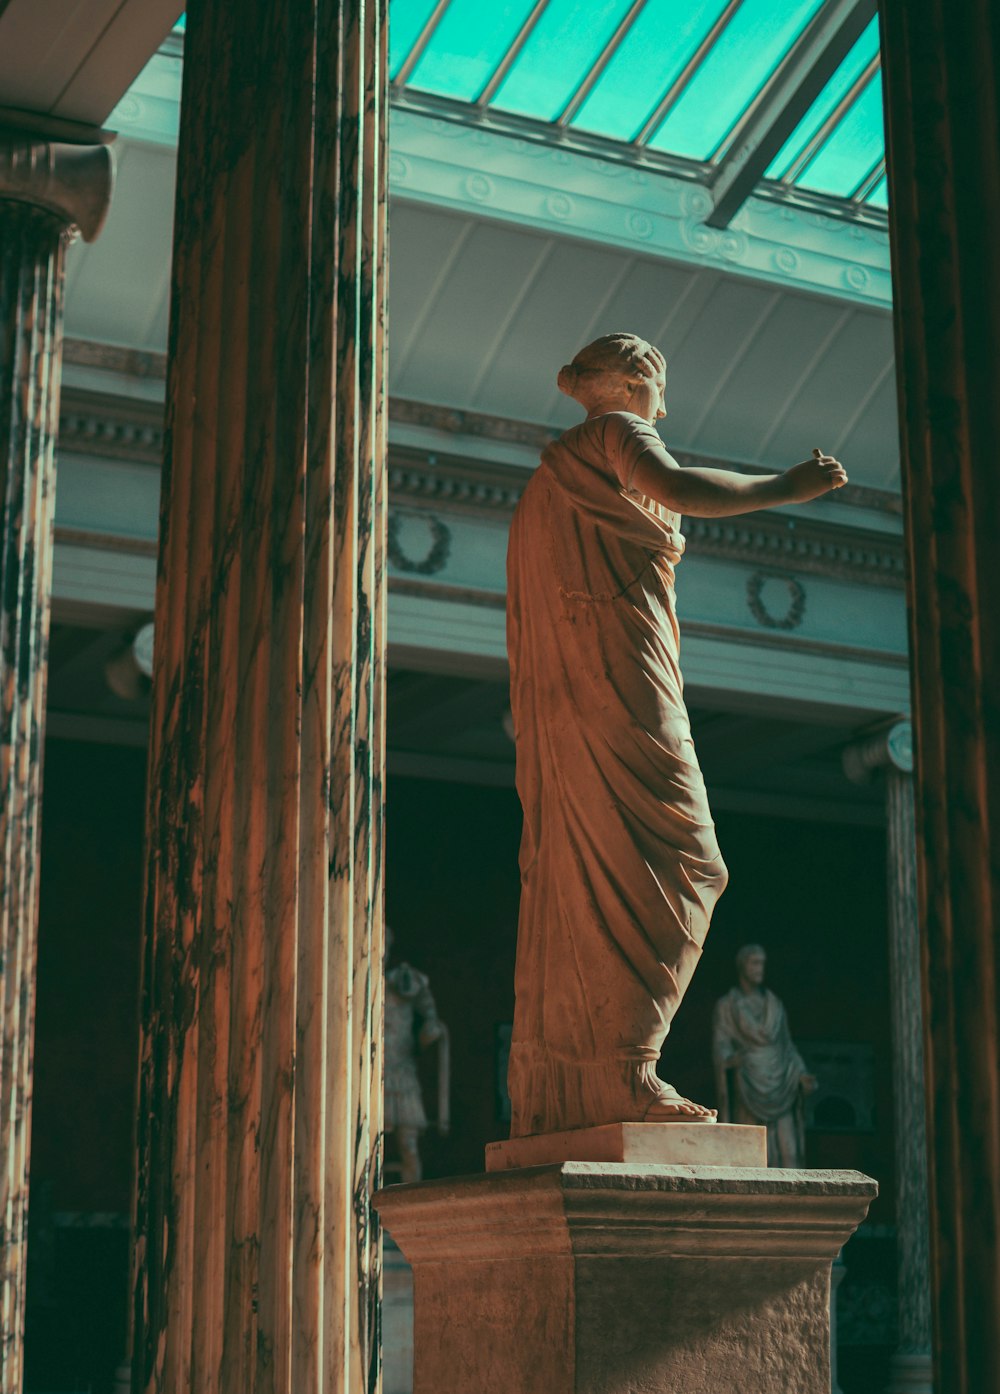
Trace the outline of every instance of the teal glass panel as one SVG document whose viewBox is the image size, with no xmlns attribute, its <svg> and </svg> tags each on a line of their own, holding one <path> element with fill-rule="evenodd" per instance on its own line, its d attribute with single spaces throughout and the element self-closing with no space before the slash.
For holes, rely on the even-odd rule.
<svg viewBox="0 0 1000 1394">
<path fill-rule="evenodd" d="M 389 57 L 390 77 L 394 78 L 406 60 L 415 42 L 423 30 L 435 7 L 436 0 L 391 0 L 390 10 L 389 41 L 390 46 Z"/>
<path fill-rule="evenodd" d="M 582 12 L 579 0 L 550 0 L 546 8 L 491 104 L 503 110 L 548 121 L 555 120 L 593 67 L 630 7 L 632 0 L 592 0 Z"/>
<path fill-rule="evenodd" d="M 482 0 L 452 0 L 410 79 L 411 86 L 434 94 L 468 102 L 475 100 L 499 64 L 533 8 L 533 0 L 497 0 L 485 5 Z"/>
<path fill-rule="evenodd" d="M 806 148 L 879 51 L 878 21 L 876 17 L 859 38 L 766 171 L 766 178 L 781 179 Z"/>
<path fill-rule="evenodd" d="M 866 203 L 879 208 L 888 209 L 888 194 L 887 179 L 884 177 L 875 187 L 866 199 Z"/>
<path fill-rule="evenodd" d="M 634 138 L 665 92 L 683 69 L 723 9 L 725 0 L 649 0 L 571 124 L 575 128 L 628 142 Z"/>
<path fill-rule="evenodd" d="M 884 152 L 884 138 L 881 73 L 877 73 L 845 114 L 821 148 L 795 181 L 796 185 L 814 191 L 841 197 L 850 197 L 860 183 L 873 168 Z"/>
<path fill-rule="evenodd" d="M 707 160 L 734 125 L 821 4 L 821 0 L 745 0 L 718 39 L 674 107 L 649 142 L 650 148 L 697 160 Z"/>
<path fill-rule="evenodd" d="M 173 32 L 185 33 L 186 27 L 186 11 L 178 18 L 173 27 Z"/>
</svg>

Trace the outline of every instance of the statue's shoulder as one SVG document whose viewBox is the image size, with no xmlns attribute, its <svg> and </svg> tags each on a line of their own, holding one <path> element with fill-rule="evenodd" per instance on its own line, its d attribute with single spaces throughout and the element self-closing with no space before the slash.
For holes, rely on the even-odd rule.
<svg viewBox="0 0 1000 1394">
<path fill-rule="evenodd" d="M 739 987 L 732 987 L 715 1002 L 715 1012 L 716 1016 L 720 1016 L 725 1015 L 731 1012 L 738 999 L 739 993 Z"/>
</svg>

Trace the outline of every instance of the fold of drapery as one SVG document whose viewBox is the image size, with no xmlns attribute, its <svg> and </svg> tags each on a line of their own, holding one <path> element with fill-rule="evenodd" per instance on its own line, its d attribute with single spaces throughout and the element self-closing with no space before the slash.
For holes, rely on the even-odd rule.
<svg viewBox="0 0 1000 1394">
<path fill-rule="evenodd" d="M 508 639 L 519 795 L 524 809 L 515 1014 L 509 1074 L 513 1136 L 643 1117 L 656 1094 L 655 1060 L 697 963 L 713 910 L 726 879 L 683 699 L 673 579 L 684 545 L 676 516 L 629 488 L 638 455 L 659 438 L 648 423 L 626 412 L 589 419 L 548 447 L 514 514 L 508 554 Z"/>
</svg>

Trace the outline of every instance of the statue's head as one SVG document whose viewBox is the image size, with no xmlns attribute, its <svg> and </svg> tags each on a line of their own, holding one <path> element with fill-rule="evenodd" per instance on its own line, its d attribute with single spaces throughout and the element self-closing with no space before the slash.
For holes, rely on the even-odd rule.
<svg viewBox="0 0 1000 1394">
<path fill-rule="evenodd" d="M 746 944 L 738 951 L 735 962 L 739 977 L 754 986 L 762 986 L 764 981 L 766 965 L 766 952 L 760 944 Z"/>
<path fill-rule="evenodd" d="M 665 415 L 664 396 L 666 376 L 666 364 L 663 355 L 647 341 L 629 333 L 615 333 L 598 338 L 580 351 L 571 362 L 560 370 L 557 381 L 560 390 L 577 400 L 591 416 L 618 410 L 633 411 L 652 423 Z"/>
</svg>

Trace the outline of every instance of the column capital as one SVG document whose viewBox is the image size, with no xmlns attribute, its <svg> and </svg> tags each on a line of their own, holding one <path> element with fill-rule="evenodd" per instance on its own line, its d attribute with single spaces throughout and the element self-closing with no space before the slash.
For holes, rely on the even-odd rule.
<svg viewBox="0 0 1000 1394">
<path fill-rule="evenodd" d="M 868 783 L 876 771 L 888 768 L 909 776 L 913 771 L 913 755 L 912 724 L 909 718 L 901 717 L 886 728 L 844 748 L 842 759 L 844 771 L 853 782 L 861 784 Z"/>
<path fill-rule="evenodd" d="M 102 229 L 109 208 L 114 178 L 114 157 L 108 145 L 80 145 L 41 139 L 26 135 L 0 131 L 0 202 L 8 200 L 30 204 L 46 211 L 63 224 L 65 229 L 77 228 L 86 242 L 94 241 Z"/>
</svg>

